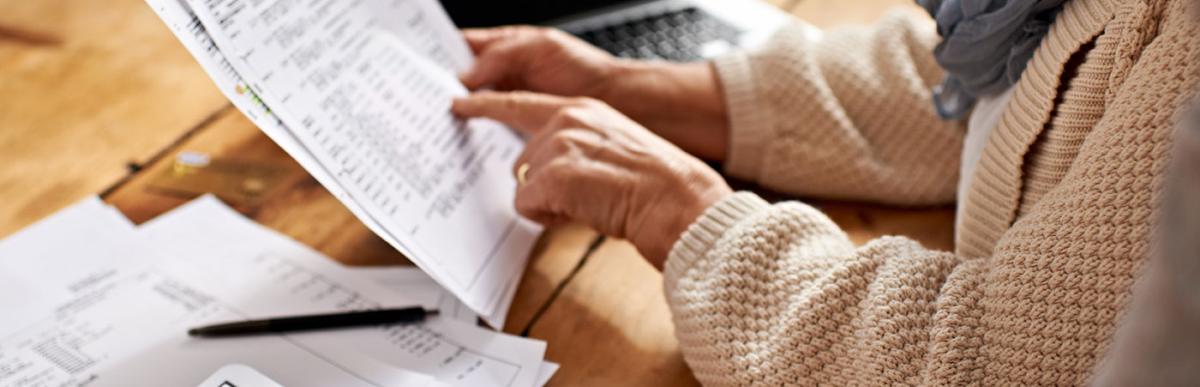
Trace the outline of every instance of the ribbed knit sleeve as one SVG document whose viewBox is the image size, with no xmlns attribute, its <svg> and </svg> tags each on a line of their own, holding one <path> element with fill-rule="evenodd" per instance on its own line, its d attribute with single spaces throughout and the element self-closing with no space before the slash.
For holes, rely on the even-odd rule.
<svg viewBox="0 0 1200 387">
<path fill-rule="evenodd" d="M 757 52 L 731 54 L 714 61 L 724 89 L 731 122 L 731 145 L 727 173 L 779 191 L 815 197 L 863 200 L 897 204 L 937 204 L 951 202 L 955 197 L 961 146 L 965 134 L 964 123 L 943 121 L 936 116 L 931 100 L 931 87 L 941 81 L 942 74 L 931 52 L 938 39 L 931 20 L 916 12 L 894 12 L 872 27 L 840 29 L 817 35 L 811 33 L 811 27 L 798 23 L 783 30 Z"/>
<path fill-rule="evenodd" d="M 810 206 L 795 201 L 771 205 L 751 193 L 738 193 L 712 206 L 694 222 L 675 245 L 664 268 L 664 285 L 682 355 L 704 385 L 829 385 L 1044 386 L 1085 385 L 1110 342 L 1133 285 L 1149 254 L 1177 117 L 1196 98 L 1200 77 L 1200 24 L 1195 23 L 1194 0 L 1154 0 L 1143 2 L 1071 1 L 1017 88 L 1013 105 L 1018 109 L 1047 105 L 1056 112 L 1040 142 L 995 169 L 1012 171 L 1013 183 L 990 174 L 975 174 L 976 185 L 1006 187 L 1018 183 L 1040 193 L 1011 223 L 1004 222 L 994 247 L 959 255 L 926 249 L 908 238 L 884 237 L 856 247 L 831 220 Z M 1046 79 L 1062 65 L 1087 41 L 1092 42 L 1063 91 Z M 998 133 L 1040 132 L 1043 121 L 1010 114 Z M 963 213 L 967 221 L 989 216 L 986 210 Z M 994 136 L 993 144 L 1015 146 L 1003 136 Z M 1015 210 L 1019 203 L 987 202 Z"/>
<path fill-rule="evenodd" d="M 973 300 L 978 277 L 974 264 L 958 260 L 953 254 L 928 250 L 904 238 L 882 238 L 858 249 L 830 219 L 810 206 L 795 202 L 771 205 L 751 193 L 739 193 L 710 208 L 677 243 L 665 268 L 666 290 L 681 348 L 692 371 L 704 385 L 917 385 L 929 364 L 925 361 L 938 310 Z"/>
</svg>

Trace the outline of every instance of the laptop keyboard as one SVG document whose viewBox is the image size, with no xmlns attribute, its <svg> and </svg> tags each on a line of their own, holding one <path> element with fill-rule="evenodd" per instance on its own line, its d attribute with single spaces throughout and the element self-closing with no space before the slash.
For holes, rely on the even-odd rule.
<svg viewBox="0 0 1200 387">
<path fill-rule="evenodd" d="M 627 22 L 575 34 L 585 40 L 620 57 L 640 59 L 660 59 L 681 62 L 699 61 L 714 50 L 719 51 L 733 47 L 742 31 L 722 21 L 695 7 L 692 7 L 631 20 Z"/>
</svg>

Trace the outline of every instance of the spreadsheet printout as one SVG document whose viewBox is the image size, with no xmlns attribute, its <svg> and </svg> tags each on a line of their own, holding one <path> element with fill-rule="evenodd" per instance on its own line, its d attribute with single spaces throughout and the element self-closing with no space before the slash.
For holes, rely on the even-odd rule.
<svg viewBox="0 0 1200 387">
<path fill-rule="evenodd" d="M 340 188 L 394 239 L 389 240 L 430 275 L 495 326 L 506 308 L 539 228 L 517 216 L 511 205 L 515 184 L 510 169 L 522 146 L 521 138 L 503 126 L 487 121 L 460 122 L 449 113 L 451 98 L 467 94 L 450 68 L 469 52 L 447 19 L 416 12 L 432 0 L 280 1 L 257 2 L 229 1 L 189 1 L 213 40 L 245 81 L 311 154 L 334 175 Z M 429 51 L 431 41 L 443 50 Z"/>
<path fill-rule="evenodd" d="M 392 246 L 399 246 L 399 242 L 376 221 L 341 188 L 334 175 L 305 148 L 286 126 L 254 93 L 215 44 L 196 14 L 189 8 L 184 0 L 146 0 L 148 4 L 207 73 L 218 88 L 245 116 L 286 152 L 318 182 L 340 201 L 372 231 Z M 461 50 L 448 50 L 438 42 L 422 38 L 421 53 L 432 58 L 440 58 L 438 65 L 455 71 L 469 67 L 472 58 Z M 423 7 L 413 9 L 407 22 L 395 26 L 399 33 L 405 33 L 404 29 L 419 30 L 424 29 L 427 20 L 437 20 L 444 17 L 438 8 L 429 7 L 427 3 L 417 3 Z M 463 304 L 451 293 L 443 302 L 440 308 L 444 315 L 474 322 L 476 312 Z M 486 320 L 493 326 L 503 326 L 510 299 L 501 299 L 502 305 Z M 421 36 L 429 31 L 413 31 L 409 36 Z M 515 277 L 509 288 L 514 288 L 518 282 Z"/>
</svg>

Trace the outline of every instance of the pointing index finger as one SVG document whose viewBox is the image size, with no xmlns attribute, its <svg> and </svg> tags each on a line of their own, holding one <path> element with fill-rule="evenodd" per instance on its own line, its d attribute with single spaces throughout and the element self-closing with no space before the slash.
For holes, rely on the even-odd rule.
<svg viewBox="0 0 1200 387">
<path fill-rule="evenodd" d="M 534 134 L 544 127 L 568 101 L 566 98 L 527 92 L 494 92 L 486 91 L 472 94 L 466 97 L 455 99 L 451 111 L 460 116 L 470 118 L 482 117 L 492 119 L 504 123 L 525 134 Z"/>
<path fill-rule="evenodd" d="M 488 46 L 494 42 L 501 39 L 506 36 L 504 32 L 497 29 L 463 29 L 461 32 L 464 39 L 468 44 L 473 52 L 477 54 L 484 50 Z"/>
<path fill-rule="evenodd" d="M 485 50 L 492 44 L 502 40 L 520 35 L 531 27 L 517 26 L 504 26 L 506 27 L 482 28 L 469 28 L 461 30 L 462 35 L 474 53 L 478 54 Z"/>
</svg>

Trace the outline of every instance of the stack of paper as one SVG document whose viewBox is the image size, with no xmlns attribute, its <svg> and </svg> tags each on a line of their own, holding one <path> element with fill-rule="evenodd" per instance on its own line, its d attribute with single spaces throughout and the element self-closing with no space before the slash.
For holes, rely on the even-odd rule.
<svg viewBox="0 0 1200 387">
<path fill-rule="evenodd" d="M 495 327 L 501 327 L 539 227 L 519 218 L 511 206 L 516 184 L 509 170 L 523 146 L 520 138 L 507 128 L 489 121 L 458 122 L 449 111 L 452 97 L 467 94 L 454 75 L 471 67 L 473 55 L 436 0 L 146 0 L 234 104 L 341 201 L 374 232 L 412 260 L 432 278 Z"/>
<path fill-rule="evenodd" d="M 298 243 L 247 220 L 213 198 L 207 196 L 137 228 L 117 212 L 94 198 L 76 205 L 0 242 L 0 345 L 0 386 L 197 386 L 210 377 L 242 380 L 239 386 L 482 386 L 536 386 L 544 384 L 558 366 L 543 361 L 545 343 L 498 333 L 474 326 L 475 317 L 426 275 L 415 269 L 348 269 Z M 414 305 L 440 309 L 443 315 L 415 324 L 226 339 L 192 339 L 185 334 L 188 328 L 210 323 L 276 316 Z M 262 376 L 276 384 L 254 384 L 247 374 Z"/>
</svg>

